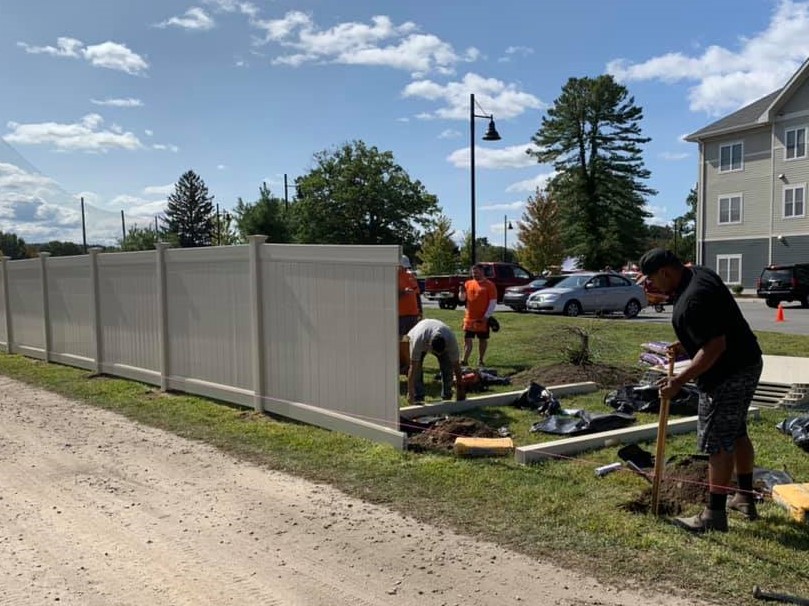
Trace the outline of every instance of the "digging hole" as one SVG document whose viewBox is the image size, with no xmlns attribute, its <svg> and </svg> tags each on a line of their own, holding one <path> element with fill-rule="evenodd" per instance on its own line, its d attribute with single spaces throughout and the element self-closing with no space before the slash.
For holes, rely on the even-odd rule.
<svg viewBox="0 0 809 606">
<path fill-rule="evenodd" d="M 703 505 L 707 503 L 708 496 L 707 475 L 708 466 L 707 458 L 696 455 L 676 456 L 667 462 L 660 488 L 659 503 L 659 513 L 668 516 L 680 514 L 696 505 Z M 621 505 L 623 510 L 641 514 L 651 513 L 652 490 L 650 485 L 641 493 L 639 497 Z"/>
</svg>

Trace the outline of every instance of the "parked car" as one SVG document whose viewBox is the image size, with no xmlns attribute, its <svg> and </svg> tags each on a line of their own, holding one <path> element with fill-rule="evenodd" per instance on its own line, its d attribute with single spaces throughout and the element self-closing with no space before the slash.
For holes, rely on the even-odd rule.
<svg viewBox="0 0 809 606">
<path fill-rule="evenodd" d="M 769 307 L 776 308 L 780 302 L 799 301 L 802 307 L 809 307 L 809 263 L 802 264 L 778 265 L 770 265 L 763 270 L 757 281 L 757 297 L 766 299 L 766 303 Z"/>
<path fill-rule="evenodd" d="M 457 296 L 459 287 L 471 278 L 468 273 L 459 273 L 452 275 L 430 276 L 426 277 L 424 295 L 428 300 L 437 300 L 441 309 L 455 309 L 460 303 Z M 495 284 L 498 294 L 498 302 L 502 301 L 507 287 L 526 284 L 536 277 L 518 264 L 499 262 L 481 262 L 485 276 Z"/>
<path fill-rule="evenodd" d="M 570 275 L 551 288 L 543 289 L 529 296 L 527 302 L 527 310 L 537 312 L 563 313 L 568 316 L 577 316 L 583 313 L 599 313 L 622 312 L 626 318 L 633 318 L 646 306 L 647 302 L 643 287 L 631 281 L 619 274 L 600 272 L 596 273 L 581 273 Z"/>
<path fill-rule="evenodd" d="M 516 311 L 521 312 L 526 310 L 526 303 L 529 296 L 534 293 L 542 289 L 552 287 L 565 278 L 565 276 L 557 275 L 537 278 L 525 285 L 506 287 L 503 298 L 503 304 Z"/>
</svg>

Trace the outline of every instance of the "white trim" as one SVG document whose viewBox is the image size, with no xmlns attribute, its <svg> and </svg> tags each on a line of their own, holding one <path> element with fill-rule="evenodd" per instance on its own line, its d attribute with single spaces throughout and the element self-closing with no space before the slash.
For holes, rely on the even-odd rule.
<svg viewBox="0 0 809 606">
<path fill-rule="evenodd" d="M 738 193 L 720 194 L 717 198 L 717 225 L 720 226 L 740 224 L 743 224 L 743 216 L 744 196 L 742 192 L 736 192 Z M 721 204 L 723 199 L 726 199 L 730 201 L 735 198 L 739 198 L 739 220 L 735 221 L 731 220 L 725 221 L 721 221 Z M 729 209 L 728 216 L 730 220 L 732 215 L 732 205 Z"/>
<path fill-rule="evenodd" d="M 716 272 L 726 284 L 731 285 L 742 284 L 742 254 L 716 254 Z M 727 277 L 730 278 L 731 268 L 731 260 L 738 259 L 739 268 L 738 269 L 739 281 L 734 281 L 726 280 L 720 270 L 720 261 L 728 261 L 728 268 Z"/>
<path fill-rule="evenodd" d="M 744 171 L 744 143 L 742 139 L 738 141 L 731 142 L 724 144 L 719 144 L 719 149 L 717 167 L 718 168 L 717 172 L 723 174 L 727 173 Z M 722 170 L 722 148 L 731 147 L 730 156 L 730 168 L 726 170 Z M 741 146 L 740 163 L 740 168 L 733 168 L 733 153 L 732 149 L 737 145 Z"/>
<path fill-rule="evenodd" d="M 765 235 L 753 236 L 732 236 L 713 238 L 707 238 L 704 240 L 706 243 L 717 242 L 744 241 L 759 240 L 765 240 L 770 239 L 770 236 Z M 788 234 L 794 236 L 800 235 L 798 234 Z M 809 235 L 809 234 L 799 234 L 802 235 Z"/>
<path fill-rule="evenodd" d="M 809 110 L 802 110 L 800 111 L 792 112 L 781 115 L 775 116 L 774 122 L 783 122 L 794 119 L 800 118 L 804 118 L 809 116 Z"/>
<path fill-rule="evenodd" d="M 806 183 L 800 183 L 802 184 L 789 185 L 785 185 L 782 190 L 782 218 L 785 220 L 804 218 L 806 215 Z M 789 215 L 786 214 L 786 195 L 787 191 L 795 191 L 801 189 L 803 193 L 803 197 L 801 201 L 802 207 L 802 212 L 799 214 L 795 214 L 794 211 L 795 204 L 794 193 L 792 202 L 793 208 L 793 213 Z"/>
<path fill-rule="evenodd" d="M 796 160 L 805 159 L 807 156 L 807 144 L 809 141 L 809 133 L 806 126 L 795 126 L 797 127 L 784 128 L 783 150 L 784 148 L 783 157 L 784 162 L 791 162 Z M 803 147 L 803 155 L 796 155 L 792 157 L 788 157 L 788 135 L 791 131 L 796 133 L 799 131 L 803 131 L 804 136 Z M 797 133 L 796 135 L 796 150 L 797 148 Z"/>
</svg>

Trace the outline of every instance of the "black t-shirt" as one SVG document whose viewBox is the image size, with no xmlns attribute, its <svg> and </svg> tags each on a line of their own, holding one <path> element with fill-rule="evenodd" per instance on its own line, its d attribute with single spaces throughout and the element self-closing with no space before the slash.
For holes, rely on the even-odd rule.
<svg viewBox="0 0 809 606">
<path fill-rule="evenodd" d="M 709 341 L 724 334 L 727 348 L 713 366 L 695 380 L 702 390 L 710 390 L 725 380 L 733 373 L 760 360 L 762 352 L 755 337 L 728 288 L 714 271 L 705 267 L 693 267 L 684 269 L 683 278 L 676 292 L 672 316 L 672 324 L 677 337 L 691 358 Z"/>
</svg>

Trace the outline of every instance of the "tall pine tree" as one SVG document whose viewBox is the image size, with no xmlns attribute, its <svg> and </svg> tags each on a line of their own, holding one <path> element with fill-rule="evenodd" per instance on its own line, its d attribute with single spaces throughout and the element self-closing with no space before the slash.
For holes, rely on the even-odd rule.
<svg viewBox="0 0 809 606">
<path fill-rule="evenodd" d="M 459 261 L 457 248 L 452 239 L 453 232 L 450 219 L 443 214 L 436 220 L 434 228 L 423 236 L 419 256 L 422 262 L 420 270 L 422 275 L 450 273 L 456 269 Z"/>
<path fill-rule="evenodd" d="M 193 247 L 210 246 L 215 229 L 214 222 L 213 196 L 209 196 L 208 189 L 201 177 L 191 169 L 183 174 L 175 185 L 175 190 L 168 198 L 167 209 L 165 214 L 168 233 L 176 236 L 180 247 Z"/>
<path fill-rule="evenodd" d="M 620 267 L 626 260 L 640 257 L 646 234 L 645 219 L 651 215 L 645 210 L 645 196 L 657 193 L 642 182 L 649 178 L 649 171 L 645 170 L 640 147 L 650 140 L 641 135 L 642 109 L 636 105 L 625 87 L 619 84 L 608 74 L 594 78 L 570 78 L 532 140 L 538 148 L 528 151 L 541 163 L 551 163 L 558 174 L 550 181 L 550 189 L 560 206 L 563 238 L 569 254 L 579 257 L 584 267 L 596 269 L 608 265 Z"/>
<path fill-rule="evenodd" d="M 536 274 L 552 267 L 561 267 L 564 256 L 564 248 L 562 242 L 559 206 L 551 196 L 541 190 L 537 189 L 534 195 L 528 198 L 520 224 L 518 239 L 517 256 L 521 263 L 528 269 Z"/>
</svg>

